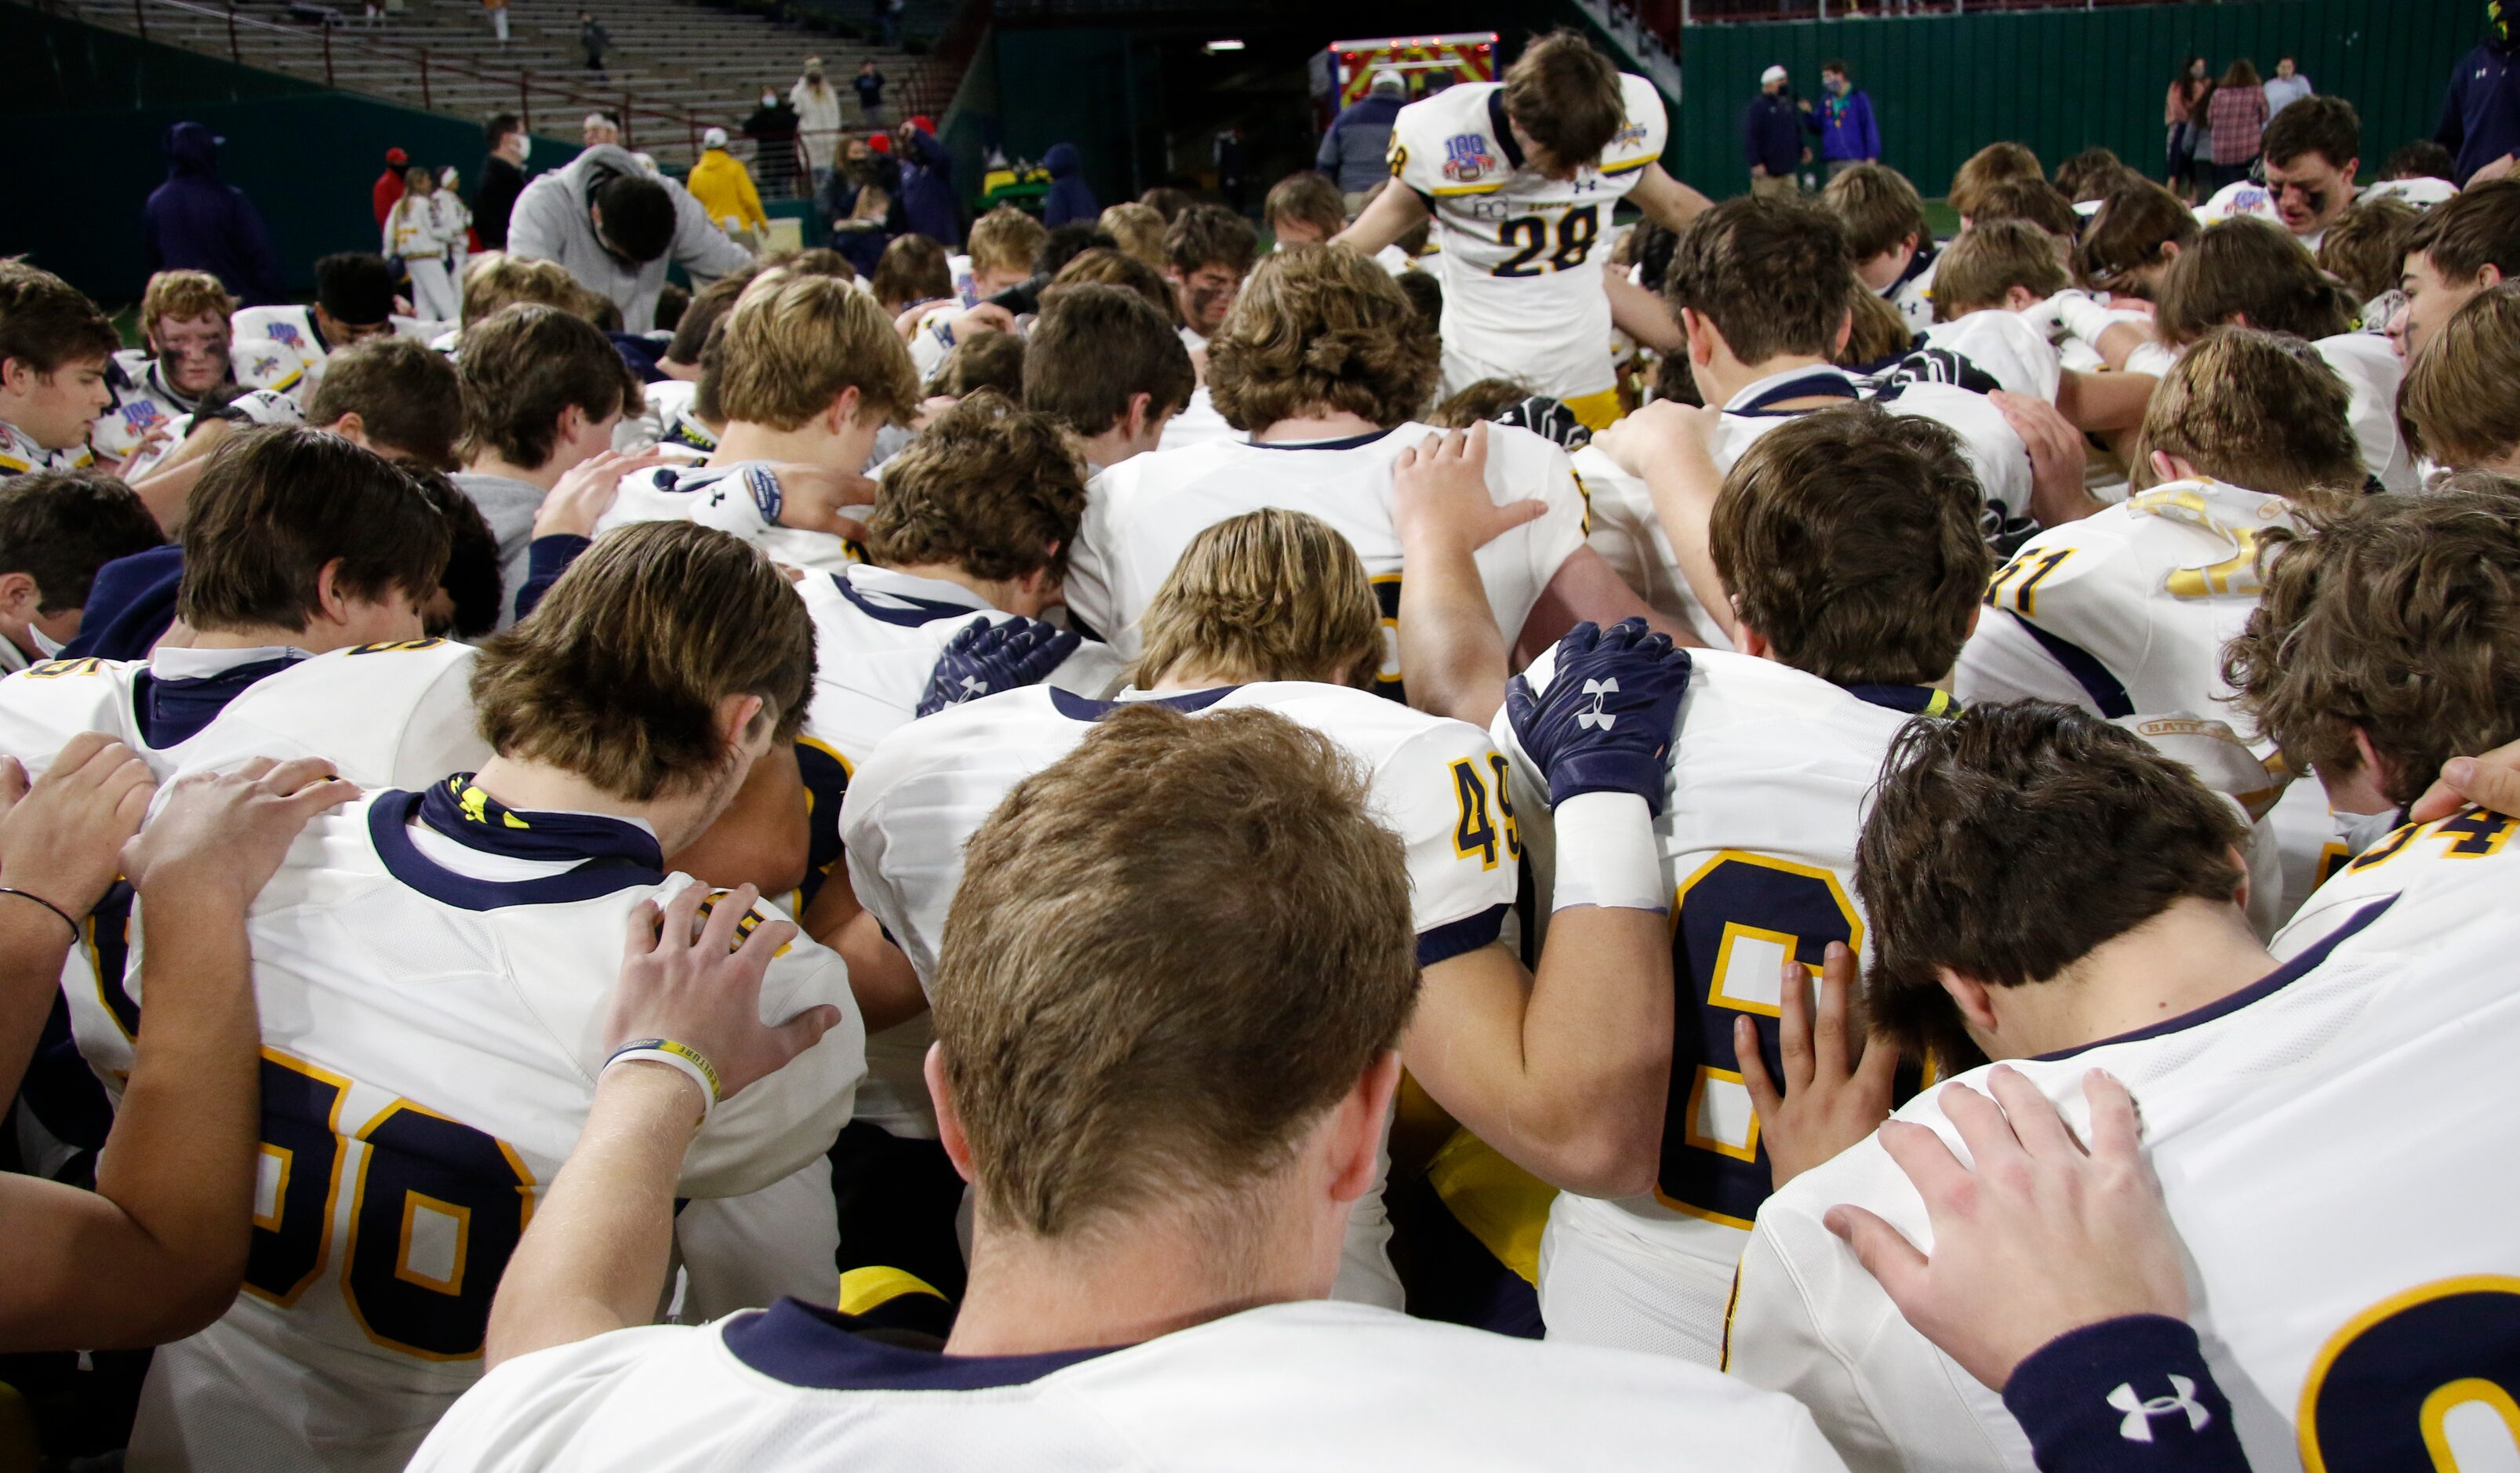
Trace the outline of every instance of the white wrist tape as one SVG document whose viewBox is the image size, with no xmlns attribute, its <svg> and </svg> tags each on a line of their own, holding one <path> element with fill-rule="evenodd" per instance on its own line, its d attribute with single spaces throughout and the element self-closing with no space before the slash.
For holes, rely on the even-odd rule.
<svg viewBox="0 0 2520 1473">
<path fill-rule="evenodd" d="M 1602 906 L 1665 912 L 1670 896 L 1663 880 L 1658 845 L 1644 798 L 1627 792 L 1583 792 L 1555 806 L 1553 814 L 1556 868 L 1552 909 L 1561 911 L 1572 906 Z"/>
</svg>

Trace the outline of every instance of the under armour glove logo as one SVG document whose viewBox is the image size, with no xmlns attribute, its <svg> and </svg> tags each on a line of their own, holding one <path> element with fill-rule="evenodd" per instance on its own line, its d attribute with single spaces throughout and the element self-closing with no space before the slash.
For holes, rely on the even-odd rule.
<svg viewBox="0 0 2520 1473">
<path fill-rule="evenodd" d="M 2175 1394 L 2149 1399 L 2141 1398 L 2129 1383 L 2121 1383 L 2106 1396 L 2106 1403 L 2123 1413 L 2119 1431 L 2123 1440 L 2147 1444 L 2153 1442 L 2152 1417 L 2184 1411 L 2190 1432 L 2201 1432 L 2211 1421 L 2211 1411 L 2194 1398 L 2196 1384 L 2191 1378 L 2172 1373 L 2167 1378 Z"/>
<path fill-rule="evenodd" d="M 982 615 L 956 633 L 935 664 L 915 713 L 921 718 L 984 695 L 1041 683 L 1083 643 L 1078 635 L 1058 630 L 1045 622 L 1019 617 L 996 621 Z"/>
<path fill-rule="evenodd" d="M 1579 625 L 1558 644 L 1545 692 L 1534 691 L 1529 674 L 1515 677 L 1507 688 L 1508 717 L 1522 748 L 1549 777 L 1552 804 L 1592 790 L 1629 792 L 1643 798 L 1651 812 L 1660 813 L 1666 785 L 1665 759 L 1692 669 L 1690 656 L 1638 618 L 1603 631 L 1589 623 Z"/>
</svg>

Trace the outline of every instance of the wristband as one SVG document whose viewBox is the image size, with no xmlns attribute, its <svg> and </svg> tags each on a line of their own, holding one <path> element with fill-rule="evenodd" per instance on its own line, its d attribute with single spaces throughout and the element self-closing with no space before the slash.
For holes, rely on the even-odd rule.
<svg viewBox="0 0 2520 1473">
<path fill-rule="evenodd" d="M 1556 866 L 1552 912 L 1575 906 L 1599 906 L 1665 912 L 1670 893 L 1663 881 L 1659 848 L 1644 799 L 1627 792 L 1590 791 L 1566 799 L 1553 807 Z"/>
<path fill-rule="evenodd" d="M 599 1075 L 623 1062 L 646 1061 L 663 1064 L 682 1072 L 701 1089 L 702 1099 L 700 1121 L 703 1125 L 719 1099 L 721 1090 L 720 1077 L 714 1065 L 699 1051 L 678 1042 L 659 1037 L 628 1042 L 608 1055 Z"/>
<path fill-rule="evenodd" d="M 69 929 L 71 945 L 75 946 L 80 939 L 80 928 L 77 920 L 57 905 L 42 897 L 22 889 L 0 885 L 0 895 L 13 895 L 35 903 L 59 916 Z"/>
</svg>

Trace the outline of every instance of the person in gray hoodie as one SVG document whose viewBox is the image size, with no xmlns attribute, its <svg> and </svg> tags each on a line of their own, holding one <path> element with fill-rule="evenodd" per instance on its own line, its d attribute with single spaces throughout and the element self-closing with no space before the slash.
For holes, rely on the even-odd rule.
<svg viewBox="0 0 2520 1473">
<path fill-rule="evenodd" d="M 679 183 L 645 171 L 630 153 L 615 145 L 590 146 L 566 166 L 532 180 L 518 198 L 510 222 L 509 249 L 523 257 L 557 261 L 579 283 L 620 308 L 624 331 L 635 334 L 651 332 L 669 261 L 681 264 L 698 285 L 748 265 L 753 257 L 710 222 L 704 209 Z"/>
</svg>

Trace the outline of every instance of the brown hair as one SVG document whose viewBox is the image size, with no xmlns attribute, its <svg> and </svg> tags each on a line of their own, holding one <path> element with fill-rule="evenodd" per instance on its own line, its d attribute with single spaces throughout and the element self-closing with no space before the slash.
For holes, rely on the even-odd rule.
<svg viewBox="0 0 2520 1473">
<path fill-rule="evenodd" d="M 347 344 L 328 354 L 321 379 L 305 409 L 308 425 L 329 426 L 353 412 L 361 417 L 362 431 L 372 443 L 434 469 L 454 465 L 455 447 L 464 430 L 464 399 L 457 371 L 444 355 L 416 340 L 392 336 L 376 336 Z"/>
<path fill-rule="evenodd" d="M 2520 377 L 2520 280 L 2484 290 L 2462 305 L 2411 360 L 2400 392 L 2399 409 L 2406 443 L 2416 453 L 2454 467 L 2502 458 L 2520 446 L 2520 402 L 2510 390 Z"/>
<path fill-rule="evenodd" d="M 154 344 L 157 328 L 165 319 L 215 318 L 224 331 L 238 304 L 216 276 L 207 272 L 193 270 L 166 270 L 152 274 L 145 288 L 138 322 L 145 340 Z"/>
<path fill-rule="evenodd" d="M 1102 435 L 1126 417 L 1133 395 L 1147 393 L 1149 420 L 1186 409 L 1197 386 L 1189 353 L 1164 311 L 1123 287 L 1079 283 L 1057 285 L 1044 294 L 1042 311 L 1029 336 L 1024 368 L 1023 399 L 1026 407 L 1048 415 L 1079 435 Z"/>
<path fill-rule="evenodd" d="M 1527 382 L 1498 376 L 1475 380 L 1445 399 L 1425 417 L 1425 423 L 1443 428 L 1465 428 L 1484 421 L 1490 421 L 1535 394 L 1536 390 Z"/>
<path fill-rule="evenodd" d="M 592 293 L 556 261 L 530 259 L 505 252 L 488 252 L 465 267 L 459 316 L 465 325 L 481 323 L 510 305 L 524 302 L 559 308 L 600 327 Z"/>
<path fill-rule="evenodd" d="M 1850 329 L 1846 343 L 1832 357 L 1832 361 L 1841 367 L 1858 368 L 1868 367 L 1909 353 L 1915 345 L 1915 334 L 1909 328 L 1905 315 L 1889 300 L 1869 290 L 1852 292 L 1848 303 Z M 1686 363 L 1686 354 L 1678 356 Z"/>
<path fill-rule="evenodd" d="M 1418 973 L 1403 845 L 1372 817 L 1367 775 L 1328 737 L 1267 710 L 1226 709 L 1192 717 L 1153 702 L 1123 705 L 1060 761 L 1017 784 L 968 842 L 932 990 L 937 1049 L 969 1155 L 982 1219 L 1046 1238 L 1074 1237 L 1135 1213 L 1194 1205 L 1229 1243 L 1257 1225 L 1249 1193 L 1288 1164 L 1296 1141 L 1396 1045 L 1416 1004 Z"/>
<path fill-rule="evenodd" d="M 961 399 L 983 389 L 995 390 L 1011 399 L 1020 399 L 1027 341 L 1021 336 L 1001 332 L 982 331 L 970 335 L 948 351 L 925 385 L 927 394 Z"/>
<path fill-rule="evenodd" d="M 1626 123 L 1625 96 L 1619 69 L 1579 31 L 1562 27 L 1531 41 L 1506 74 L 1501 96 L 1508 118 L 1564 167 L 1596 163 Z"/>
<path fill-rule="evenodd" d="M 468 330 L 457 365 L 465 416 L 467 453 L 492 452 L 508 464 L 522 468 L 540 467 L 553 456 L 561 414 L 572 405 L 595 423 L 641 403 L 641 386 L 609 340 L 590 325 L 555 307 L 518 303 Z"/>
<path fill-rule="evenodd" d="M 2062 161 L 2054 171 L 2053 183 L 2070 201 L 2077 204 L 2103 199 L 2132 180 L 2142 178 L 2127 166 L 2111 149 L 2094 146 Z"/>
<path fill-rule="evenodd" d="M 1138 201 L 1155 210 L 1167 226 L 1195 202 L 1188 191 L 1173 186 L 1158 186 L 1146 190 Z"/>
<path fill-rule="evenodd" d="M 482 736 L 499 754 L 557 766 L 614 796 L 638 802 L 705 786 L 727 771 L 733 754 L 719 739 L 714 709 L 726 696 L 760 695 L 775 740 L 790 740 L 801 725 L 815 668 L 812 621 L 784 576 L 754 550 L 728 534 L 683 521 L 652 521 L 621 527 L 603 536 L 566 570 L 528 617 L 483 644 L 470 685 Z"/>
<path fill-rule="evenodd" d="M 1081 252 L 1062 266 L 1053 282 L 1053 287 L 1073 284 L 1102 284 L 1128 289 L 1145 297 L 1169 323 L 1173 307 L 1171 292 L 1159 270 L 1116 248 L 1097 246 Z M 1050 295 L 1046 290 L 1042 300 L 1047 301 Z"/>
<path fill-rule="evenodd" d="M 121 345 L 119 335 L 93 302 L 57 276 L 15 259 L 0 259 L 0 361 L 18 361 L 46 376 L 70 363 L 110 360 Z"/>
<path fill-rule="evenodd" d="M 1016 270 L 1030 274 L 1034 257 L 1049 236 L 1041 220 L 1004 202 L 972 222 L 967 237 L 967 249 L 974 274 L 995 270 Z"/>
<path fill-rule="evenodd" d="M 1345 247 L 1306 245 L 1274 253 L 1258 266 L 1209 346 L 1209 385 L 1215 406 L 1231 426 L 1253 431 L 1307 411 L 1350 411 L 1385 427 L 1405 423 L 1424 407 L 1436 379 L 1440 347 L 1402 290 L 1378 264 Z"/>
<path fill-rule="evenodd" d="M 699 364 L 713 331 L 734 306 L 758 273 L 757 268 L 744 269 L 720 278 L 696 292 L 676 325 L 664 356 L 679 364 Z"/>
<path fill-rule="evenodd" d="M 2448 282 L 2459 284 L 2474 280 L 2486 265 L 2493 264 L 2505 279 L 2520 279 L 2520 180 L 2500 179 L 2473 185 L 2423 214 L 2404 244 L 2407 252 L 2424 251 L 2436 271 Z"/>
<path fill-rule="evenodd" d="M 2262 85 L 2262 80 L 2249 58 L 2239 58 L 2231 62 L 2217 83 L 2220 88 L 2254 88 Z"/>
<path fill-rule="evenodd" d="M 1838 683 L 1929 684 L 1950 674 L 1994 566 L 1982 530 L 1985 495 L 1949 426 L 1865 403 L 1799 416 L 1757 439 L 1729 471 L 1712 513 L 1709 535 L 1711 557 L 1744 622 L 1768 639 L 1784 664 Z"/>
<path fill-rule="evenodd" d="M 107 562 L 163 545 L 167 539 L 150 510 L 124 482 L 99 469 L 85 469 L 30 471 L 0 480 L 0 572 L 23 572 L 35 580 L 39 613 L 48 616 L 85 606 L 97 570 Z"/>
<path fill-rule="evenodd" d="M 919 403 L 920 386 L 906 346 L 874 299 L 853 285 L 829 276 L 794 276 L 779 282 L 754 284 L 725 318 L 716 396 L 726 419 L 792 431 L 829 409 L 847 388 L 858 389 L 860 424 L 896 418 Z"/>
<path fill-rule="evenodd" d="M 2348 415 L 2346 386 L 2306 342 L 2252 329 L 2215 328 L 2195 342 L 2163 379 L 2151 397 L 2129 458 L 2132 488 L 2144 491 L 2162 479 L 2150 465 L 2153 451 L 2167 452 L 2189 461 L 2199 473 L 2257 491 L 2298 499 L 2361 486 L 2365 474 Z"/>
<path fill-rule="evenodd" d="M 1295 221 L 1312 224 L 1324 232 L 1325 238 L 1337 235 L 1347 226 L 1343 198 L 1336 184 L 1319 171 L 1307 168 L 1288 175 L 1270 188 L 1264 203 L 1263 215 L 1274 234 L 1282 221 Z"/>
<path fill-rule="evenodd" d="M 2355 731 L 2368 737 L 2382 769 L 2371 776 L 2393 803 L 2409 805 L 2427 789 L 2448 757 L 2486 750 L 2520 736 L 2520 486 L 2500 477 L 2466 476 L 2457 485 L 2421 495 L 2362 497 L 2307 516 L 2299 534 L 2277 527 L 2261 534 L 2266 588 L 2242 634 L 2225 648 L 2224 674 L 2264 735 L 2277 741 L 2294 770 L 2316 767 L 2331 778 L 2349 776 L 2362 766 Z"/>
<path fill-rule="evenodd" d="M 1680 233 L 1666 277 L 1666 296 L 1676 318 L 1684 308 L 1710 318 L 1740 362 L 1751 366 L 1787 353 L 1828 357 L 1861 287 L 1853 273 L 1845 236 L 1829 211 L 1801 201 L 1751 197 L 1728 200 L 1702 212 Z M 1840 182 L 1862 171 L 1861 166 L 1840 176 Z"/>
<path fill-rule="evenodd" d="M 1265 508 L 1213 524 L 1193 537 L 1141 617 L 1141 654 L 1131 673 L 1132 684 L 1148 688 L 1186 664 L 1230 679 L 1328 681 L 1370 689 L 1384 656 L 1380 612 L 1370 581 L 1352 545 L 1327 524 L 1306 513 Z"/>
<path fill-rule="evenodd" d="M 2321 95 L 2303 98 L 2285 107 L 2265 124 L 2261 149 L 2267 163 L 2281 167 L 2308 154 L 2317 153 L 2332 167 L 2343 169 L 2357 162 L 2360 155 L 2360 117 L 2353 104 L 2337 96 Z"/>
<path fill-rule="evenodd" d="M 898 237 L 884 247 L 869 285 L 874 298 L 888 312 L 897 312 L 915 302 L 951 296 L 953 290 L 947 253 L 941 245 L 926 236 L 912 234 Z"/>
<path fill-rule="evenodd" d="M 2367 302 L 2396 287 L 2402 278 L 2408 239 L 2422 217 L 2420 212 L 2403 200 L 2385 197 L 2366 199 L 2349 207 L 2323 234 L 2317 250 L 2318 265 L 2343 283 L 2359 302 Z"/>
<path fill-rule="evenodd" d="M 1859 163 L 1828 182 L 1820 196 L 1820 205 L 1835 218 L 1843 234 L 1849 261 L 1868 261 L 1910 242 L 1920 247 L 1930 240 L 1920 198 L 1912 183 L 1896 171 L 1875 163 Z"/>
<path fill-rule="evenodd" d="M 2155 325 L 2161 341 L 2175 347 L 2194 342 L 2210 330 L 2244 313 L 2249 327 L 2314 340 L 2350 331 L 2357 303 L 2347 301 L 2343 290 L 2321 273 L 2309 251 L 2289 233 L 2269 221 L 2240 215 L 2213 225 L 2173 261 L 2160 287 Z"/>
<path fill-rule="evenodd" d="M 2076 707 L 2029 701 L 1972 707 L 1956 717 L 1911 720 L 1891 745 L 1858 844 L 1855 878 L 1874 943 L 1864 993 L 1870 1030 L 1950 1075 L 1982 1057 L 1936 972 L 1943 967 L 1987 986 L 2011 987 L 2048 982 L 2097 948 L 2158 916 L 2183 898 L 2228 904 L 2246 875 L 2230 855 L 2247 837 L 2238 810 L 2140 737 Z"/>
<path fill-rule="evenodd" d="M 1099 220 L 1100 228 L 1112 237 L 1121 251 L 1160 272 L 1167 263 L 1164 247 L 1165 218 L 1150 204 L 1135 201 L 1126 201 L 1104 208 Z"/>
<path fill-rule="evenodd" d="M 1974 223 L 1988 191 L 2002 181 L 2018 179 L 2046 181 L 2046 171 L 2034 151 L 2016 142 L 1997 142 L 1979 149 L 1955 171 L 1948 194 L 1948 201 L 1958 214 L 1968 217 Z"/>
<path fill-rule="evenodd" d="M 1164 239 L 1165 260 L 1173 270 L 1186 277 L 1208 265 L 1222 265 L 1238 277 L 1249 273 L 1257 256 L 1257 236 L 1250 223 L 1238 213 L 1221 205 L 1197 204 L 1182 210 L 1167 226 Z"/>
<path fill-rule="evenodd" d="M 396 589 L 422 603 L 437 588 L 451 551 L 446 522 L 406 470 L 342 438 L 310 427 L 242 429 L 212 454 L 188 502 L 180 538 L 184 556 L 176 612 L 198 631 L 234 630 L 269 626 L 302 631 L 321 609 L 320 573 L 335 563 L 334 587 L 344 598 L 379 603 Z"/>
<path fill-rule="evenodd" d="M 868 525 L 870 554 L 886 565 L 949 564 L 979 580 L 1010 580 L 1046 568 L 1054 578 L 1062 577 L 1086 504 L 1082 473 L 1050 416 L 1023 410 L 994 389 L 983 389 L 943 414 L 887 465 Z"/>
<path fill-rule="evenodd" d="M 1979 198 L 1979 208 L 1971 213 L 1972 228 L 2005 220 L 2027 221 L 2071 248 L 2079 237 L 2082 221 L 2072 202 L 2061 191 L 2038 177 L 2004 179 L 1988 187 Z"/>
<path fill-rule="evenodd" d="M 1944 249 L 1935 268 L 1934 303 L 1937 320 L 1949 322 L 1977 309 L 2004 306 L 2007 290 L 2021 286 L 2044 300 L 2071 284 L 2058 260 L 2051 235 L 2028 219 L 1981 219 Z"/>
<path fill-rule="evenodd" d="M 2112 191 L 2083 232 L 2075 251 L 2074 270 L 2079 280 L 2089 287 L 2133 295 L 2149 296 L 2152 290 L 2137 280 L 2136 273 L 2166 264 L 2170 257 L 2165 246 L 2177 246 L 2182 254 L 2202 231 L 2191 209 L 2159 185 L 2143 179 L 2131 179 Z"/>
</svg>

